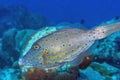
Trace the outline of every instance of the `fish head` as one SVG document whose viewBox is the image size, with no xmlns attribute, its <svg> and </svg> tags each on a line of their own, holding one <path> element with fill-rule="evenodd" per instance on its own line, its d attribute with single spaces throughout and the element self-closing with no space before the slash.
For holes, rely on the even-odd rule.
<svg viewBox="0 0 120 80">
<path fill-rule="evenodd" d="M 30 66 L 38 68 L 44 68 L 45 67 L 43 58 L 42 54 L 43 50 L 42 50 L 40 45 L 39 45 L 37 41 L 32 45 L 32 46 L 28 52 L 25 54 L 27 55 L 25 55 L 19 59 L 19 65 L 26 66 Z"/>
</svg>

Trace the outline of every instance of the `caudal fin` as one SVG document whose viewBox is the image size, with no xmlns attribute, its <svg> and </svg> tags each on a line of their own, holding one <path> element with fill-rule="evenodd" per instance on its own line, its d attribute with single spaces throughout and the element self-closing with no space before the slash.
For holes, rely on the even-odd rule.
<svg viewBox="0 0 120 80">
<path fill-rule="evenodd" d="M 117 23 L 108 24 L 99 26 L 94 29 L 94 32 L 97 39 L 101 39 L 106 37 L 115 32 L 120 31 L 120 22 L 115 22 Z"/>
</svg>

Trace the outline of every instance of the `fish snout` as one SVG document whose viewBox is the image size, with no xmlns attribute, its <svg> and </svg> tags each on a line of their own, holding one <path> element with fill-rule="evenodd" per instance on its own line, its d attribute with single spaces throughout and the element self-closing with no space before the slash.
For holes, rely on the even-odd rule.
<svg viewBox="0 0 120 80">
<path fill-rule="evenodd" d="M 27 60 L 23 58 L 20 58 L 18 62 L 18 63 L 20 67 L 27 66 L 33 66 L 33 64 L 32 64 Z"/>
</svg>

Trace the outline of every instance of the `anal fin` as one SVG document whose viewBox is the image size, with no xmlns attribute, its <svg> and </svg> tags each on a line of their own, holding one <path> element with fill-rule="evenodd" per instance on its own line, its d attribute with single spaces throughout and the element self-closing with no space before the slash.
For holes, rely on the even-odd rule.
<svg viewBox="0 0 120 80">
<path fill-rule="evenodd" d="M 70 66 L 76 66 L 80 65 L 83 61 L 85 57 L 91 55 L 91 53 L 88 49 L 87 51 L 81 53 L 73 60 L 69 62 Z"/>
</svg>

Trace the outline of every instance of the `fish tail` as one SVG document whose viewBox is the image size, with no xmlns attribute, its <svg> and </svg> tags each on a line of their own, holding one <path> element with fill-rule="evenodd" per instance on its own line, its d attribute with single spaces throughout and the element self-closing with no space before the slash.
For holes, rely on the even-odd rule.
<svg viewBox="0 0 120 80">
<path fill-rule="evenodd" d="M 117 22 L 115 23 L 104 25 L 99 26 L 94 29 L 94 31 L 93 31 L 97 39 L 102 39 L 106 37 L 115 32 L 120 31 L 120 22 Z"/>
</svg>

